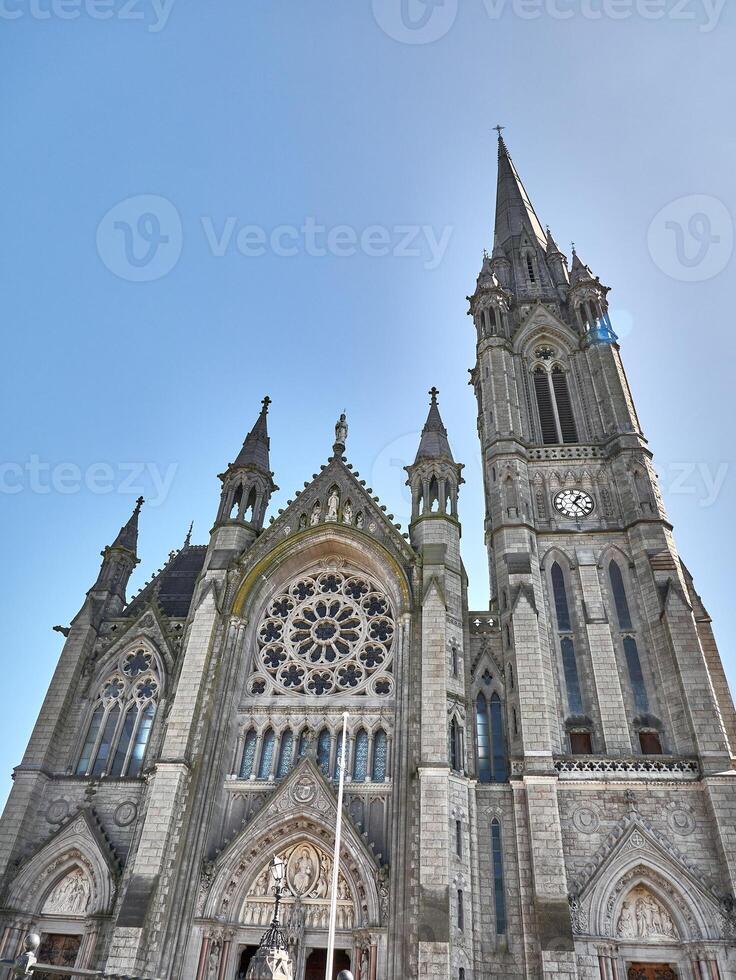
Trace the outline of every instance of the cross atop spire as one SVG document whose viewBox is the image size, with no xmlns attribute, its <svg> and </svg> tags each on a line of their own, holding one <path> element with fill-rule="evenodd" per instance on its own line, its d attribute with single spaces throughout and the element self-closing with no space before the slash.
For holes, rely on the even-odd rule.
<svg viewBox="0 0 736 980">
<path fill-rule="evenodd" d="M 501 125 L 498 125 L 492 128 L 498 133 L 498 136 L 499 140 L 503 140 L 502 134 L 506 127 Z"/>
<path fill-rule="evenodd" d="M 265 412 L 268 412 L 269 407 L 272 402 L 271 398 L 267 394 L 262 401 L 262 405 Z"/>
<path fill-rule="evenodd" d="M 435 385 L 429 392 L 431 399 L 430 408 L 422 434 L 417 455 L 415 462 L 427 457 L 444 457 L 453 462 L 453 458 L 447 435 L 447 431 L 440 415 L 437 398 L 439 391 Z"/>
</svg>

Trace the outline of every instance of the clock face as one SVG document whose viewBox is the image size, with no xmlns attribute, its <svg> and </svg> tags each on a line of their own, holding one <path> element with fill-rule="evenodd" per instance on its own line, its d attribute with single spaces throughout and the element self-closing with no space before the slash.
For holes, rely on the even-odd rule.
<svg viewBox="0 0 736 980">
<path fill-rule="evenodd" d="M 574 519 L 578 519 L 589 516 L 593 512 L 595 504 L 591 495 L 584 490 L 574 489 L 567 489 L 556 494 L 554 501 L 555 508 L 564 516 Z"/>
</svg>

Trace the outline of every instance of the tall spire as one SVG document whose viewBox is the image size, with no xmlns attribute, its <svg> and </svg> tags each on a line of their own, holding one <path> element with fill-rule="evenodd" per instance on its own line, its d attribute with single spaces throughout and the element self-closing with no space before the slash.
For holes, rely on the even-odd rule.
<svg viewBox="0 0 736 980">
<path fill-rule="evenodd" d="M 138 531 L 138 519 L 144 500 L 142 496 L 137 499 L 135 508 L 130 518 L 121 528 L 111 548 L 123 548 L 136 555 L 137 551 Z"/>
<path fill-rule="evenodd" d="M 430 390 L 431 402 L 426 422 L 422 434 L 415 462 L 416 463 L 422 459 L 435 458 L 445 458 L 453 462 L 454 460 L 449 443 L 448 436 L 439 411 L 438 400 L 439 390 L 435 386 Z"/>
<path fill-rule="evenodd" d="M 523 183 L 514 165 L 501 132 L 498 134 L 498 172 L 495 231 L 495 247 L 502 247 L 512 239 L 517 239 L 525 232 L 537 241 L 542 248 L 546 250 L 547 244 L 547 237 L 527 193 Z"/>
<path fill-rule="evenodd" d="M 270 461 L 269 456 L 270 442 L 267 426 L 267 413 L 272 400 L 267 395 L 262 402 L 262 408 L 256 423 L 245 439 L 243 446 L 237 458 L 231 465 L 231 469 L 238 468 L 251 467 L 270 474 Z"/>
</svg>

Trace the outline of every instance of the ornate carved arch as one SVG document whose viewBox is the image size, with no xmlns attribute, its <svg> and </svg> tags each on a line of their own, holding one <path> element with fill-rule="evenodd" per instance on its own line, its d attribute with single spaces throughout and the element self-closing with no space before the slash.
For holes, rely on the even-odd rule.
<svg viewBox="0 0 736 980">
<path fill-rule="evenodd" d="M 262 874 L 266 863 L 274 853 L 292 852 L 295 847 L 304 846 L 333 858 L 336 809 L 334 794 L 312 760 L 303 759 L 279 788 L 272 800 L 204 873 L 197 911 L 202 918 L 233 921 L 239 918 L 249 892 Z M 378 885 L 385 873 L 349 821 L 344 821 L 339 871 L 350 894 L 354 907 L 353 929 L 380 926 L 382 918 L 381 899 Z"/>
<path fill-rule="evenodd" d="M 712 938 L 723 938 L 728 929 L 717 900 L 695 876 L 691 870 L 675 856 L 673 849 L 660 842 L 637 816 L 608 854 L 603 857 L 596 870 L 591 869 L 585 885 L 578 895 L 572 899 L 577 931 L 601 938 L 616 939 L 623 906 L 628 896 L 638 887 L 646 888 L 669 914 L 679 937 L 676 941 L 689 942 Z"/>
<path fill-rule="evenodd" d="M 88 916 L 111 913 L 115 895 L 118 870 L 114 856 L 107 845 L 99 841 L 100 834 L 84 810 L 62 828 L 25 863 L 9 887 L 7 905 L 16 911 L 34 915 L 40 914 L 55 889 L 70 875 L 80 870 L 86 881 L 81 885 L 89 891 L 85 902 L 77 901 L 75 914 Z"/>
</svg>

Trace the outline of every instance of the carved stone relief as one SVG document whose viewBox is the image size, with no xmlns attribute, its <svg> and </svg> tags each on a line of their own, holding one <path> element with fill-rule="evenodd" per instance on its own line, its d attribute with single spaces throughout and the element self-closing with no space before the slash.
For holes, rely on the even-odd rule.
<svg viewBox="0 0 736 980">
<path fill-rule="evenodd" d="M 623 904 L 619 917 L 616 930 L 617 937 L 623 939 L 655 941 L 670 940 L 679 941 L 679 934 L 669 913 L 645 887 L 639 886 L 631 891 Z"/>
</svg>

